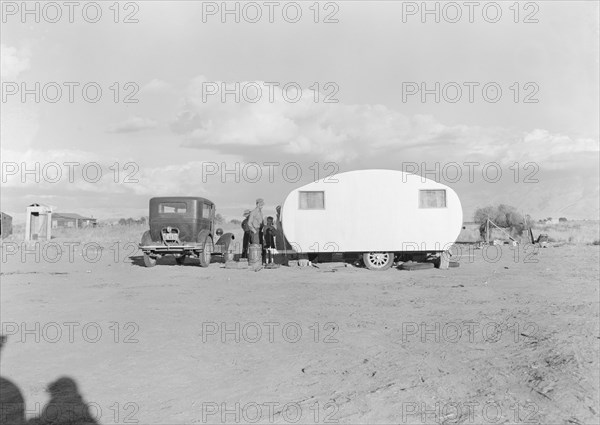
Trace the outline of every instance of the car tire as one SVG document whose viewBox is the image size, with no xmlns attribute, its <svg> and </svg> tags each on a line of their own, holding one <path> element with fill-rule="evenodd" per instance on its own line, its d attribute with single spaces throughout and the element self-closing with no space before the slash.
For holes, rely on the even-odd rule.
<svg viewBox="0 0 600 425">
<path fill-rule="evenodd" d="M 394 261 L 394 253 L 390 252 L 369 252 L 362 255 L 365 266 L 370 270 L 377 271 L 383 271 L 389 269 L 392 265 Z"/>
<path fill-rule="evenodd" d="M 157 262 L 157 259 L 148 255 L 149 254 L 144 253 L 143 256 L 144 265 L 149 268 L 155 266 Z"/>
<path fill-rule="evenodd" d="M 210 265 L 212 254 L 214 250 L 213 241 L 212 237 L 209 235 L 203 236 L 202 252 L 199 253 L 200 267 L 207 267 Z"/>
</svg>

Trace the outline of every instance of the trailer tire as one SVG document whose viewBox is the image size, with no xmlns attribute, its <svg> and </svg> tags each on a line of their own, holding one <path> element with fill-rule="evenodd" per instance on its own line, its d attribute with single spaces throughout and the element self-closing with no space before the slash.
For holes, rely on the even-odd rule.
<svg viewBox="0 0 600 425">
<path fill-rule="evenodd" d="M 149 268 L 155 266 L 157 262 L 157 259 L 145 253 L 143 255 L 143 259 L 145 267 Z"/>
<path fill-rule="evenodd" d="M 200 267 L 207 267 L 210 265 L 212 254 L 214 250 L 213 241 L 212 237 L 206 232 L 202 231 L 199 235 L 198 240 L 203 241 L 202 246 L 203 247 L 202 252 L 199 253 Z"/>
<path fill-rule="evenodd" d="M 390 252 L 369 252 L 362 254 L 363 261 L 365 265 L 369 270 L 378 271 L 383 271 L 389 269 L 392 265 L 394 261 L 394 253 Z"/>
<path fill-rule="evenodd" d="M 186 256 L 184 255 L 180 255 L 182 256 L 176 256 L 175 259 L 177 264 L 179 265 L 183 265 L 185 261 Z"/>
</svg>

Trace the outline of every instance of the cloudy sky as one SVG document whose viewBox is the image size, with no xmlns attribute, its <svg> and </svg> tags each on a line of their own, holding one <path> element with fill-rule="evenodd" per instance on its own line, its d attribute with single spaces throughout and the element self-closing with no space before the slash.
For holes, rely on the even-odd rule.
<svg viewBox="0 0 600 425">
<path fill-rule="evenodd" d="M 335 172 L 372 168 L 415 170 L 454 188 L 462 200 L 465 220 L 470 219 L 475 208 L 493 203 L 508 203 L 535 217 L 597 218 L 599 213 L 599 40 L 598 2 L 565 2 L 480 2 L 471 10 L 462 3 L 428 2 L 431 13 L 424 14 L 420 3 L 364 1 L 322 2 L 228 3 L 229 13 L 223 13 L 221 2 L 139 2 L 103 3 L 81 2 L 72 10 L 58 1 L 59 8 L 38 6 L 40 15 L 23 13 L 21 2 L 3 2 L 1 38 L 2 86 L 1 142 L 2 168 L 1 209 L 22 222 L 26 204 L 37 202 L 52 205 L 56 211 L 81 213 L 103 219 L 146 215 L 149 197 L 164 195 L 196 195 L 211 198 L 225 217 L 236 218 L 259 197 L 265 198 L 269 212 L 295 187 Z"/>
</svg>

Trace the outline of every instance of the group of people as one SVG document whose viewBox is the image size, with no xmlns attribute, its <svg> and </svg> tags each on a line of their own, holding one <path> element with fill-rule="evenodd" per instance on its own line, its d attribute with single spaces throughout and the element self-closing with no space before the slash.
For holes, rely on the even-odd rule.
<svg viewBox="0 0 600 425">
<path fill-rule="evenodd" d="M 274 223 L 274 218 L 271 216 L 267 217 L 265 222 L 262 211 L 264 204 L 264 200 L 260 198 L 256 200 L 256 207 L 251 211 L 246 209 L 243 214 L 244 218 L 241 224 L 244 233 L 241 258 L 248 258 L 248 254 L 250 245 L 262 245 L 262 255 L 263 263 L 273 263 L 273 252 L 276 247 L 277 228 Z M 277 207 L 279 214 L 280 206 Z"/>
</svg>

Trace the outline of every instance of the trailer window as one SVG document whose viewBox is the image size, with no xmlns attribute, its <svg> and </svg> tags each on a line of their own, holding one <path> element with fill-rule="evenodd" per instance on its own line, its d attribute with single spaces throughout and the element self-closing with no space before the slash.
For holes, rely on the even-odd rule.
<svg viewBox="0 0 600 425">
<path fill-rule="evenodd" d="M 167 203 L 160 203 L 159 206 L 159 213 L 168 213 L 185 214 L 187 211 L 187 206 L 185 202 L 169 202 Z"/>
<path fill-rule="evenodd" d="M 324 191 L 299 191 L 299 209 L 307 210 L 318 209 L 324 209 Z"/>
<path fill-rule="evenodd" d="M 419 208 L 446 208 L 446 190 L 419 190 Z"/>
</svg>

